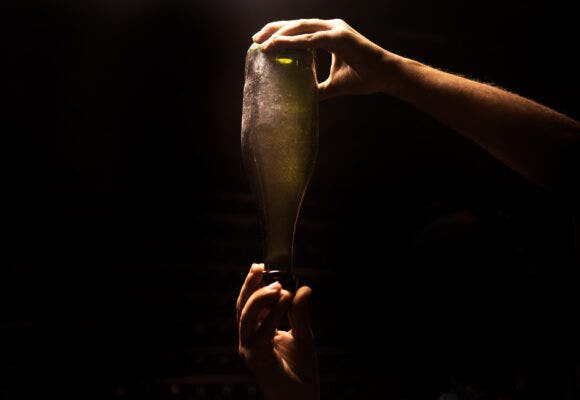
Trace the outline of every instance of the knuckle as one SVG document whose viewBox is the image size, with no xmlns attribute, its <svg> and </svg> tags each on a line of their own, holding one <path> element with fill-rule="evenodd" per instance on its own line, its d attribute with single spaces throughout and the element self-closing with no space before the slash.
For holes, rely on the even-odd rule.
<svg viewBox="0 0 580 400">
<path fill-rule="evenodd" d="M 350 31 L 345 27 L 339 26 L 333 29 L 335 37 L 342 39 L 346 38 L 350 33 Z"/>
<path fill-rule="evenodd" d="M 285 290 L 281 292 L 280 297 L 280 301 L 282 302 L 286 302 L 290 300 L 291 298 L 291 296 L 289 292 Z"/>
<path fill-rule="evenodd" d="M 336 18 L 332 20 L 332 23 L 339 26 L 346 26 L 346 22 L 343 20 L 339 18 Z"/>
<path fill-rule="evenodd" d="M 314 34 L 312 33 L 308 33 L 310 34 L 305 34 L 305 41 L 309 43 L 313 41 L 314 37 Z"/>
<path fill-rule="evenodd" d="M 264 29 L 266 29 L 279 26 L 281 24 L 285 23 L 286 21 L 281 20 L 279 21 L 274 21 L 267 23 L 264 27 Z"/>
</svg>

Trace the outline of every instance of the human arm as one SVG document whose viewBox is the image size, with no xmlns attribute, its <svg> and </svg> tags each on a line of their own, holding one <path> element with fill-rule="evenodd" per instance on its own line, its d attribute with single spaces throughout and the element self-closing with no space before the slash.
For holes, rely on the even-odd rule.
<svg viewBox="0 0 580 400">
<path fill-rule="evenodd" d="M 315 400 L 319 399 L 319 386 L 318 365 L 314 340 L 310 325 L 307 302 L 311 294 L 311 288 L 304 286 L 299 288 L 293 296 L 277 282 L 263 288 L 264 264 L 253 264 L 240 291 L 236 306 L 239 335 L 239 353 L 256 378 L 266 400 Z M 285 331 L 277 329 L 287 310 L 291 330 Z"/>
<path fill-rule="evenodd" d="M 321 48 L 332 52 L 332 63 L 328 79 L 318 85 L 321 99 L 347 94 L 361 94 L 382 92 L 400 99 L 408 103 L 475 142 L 497 159 L 538 185 L 569 193 L 577 193 L 580 180 L 580 125 L 577 121 L 534 101 L 489 84 L 482 83 L 440 70 L 390 52 L 371 42 L 342 20 L 311 20 L 279 21 L 268 24 L 252 38 L 267 51 L 284 47 L 298 47 Z"/>
</svg>

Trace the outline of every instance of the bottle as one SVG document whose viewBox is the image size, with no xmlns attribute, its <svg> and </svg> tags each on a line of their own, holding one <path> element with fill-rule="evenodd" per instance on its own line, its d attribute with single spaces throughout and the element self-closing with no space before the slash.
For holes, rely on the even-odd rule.
<svg viewBox="0 0 580 400">
<path fill-rule="evenodd" d="M 256 200 L 262 236 L 265 269 L 264 282 L 268 283 L 277 280 L 290 291 L 295 283 L 295 277 L 292 273 L 294 236 L 302 201 L 314 169 L 318 151 L 318 94 L 314 51 L 307 49 L 285 49 L 268 52 L 262 52 L 260 45 L 253 43 L 248 50 L 246 57 L 241 136 L 241 144 L 244 166 Z"/>
</svg>

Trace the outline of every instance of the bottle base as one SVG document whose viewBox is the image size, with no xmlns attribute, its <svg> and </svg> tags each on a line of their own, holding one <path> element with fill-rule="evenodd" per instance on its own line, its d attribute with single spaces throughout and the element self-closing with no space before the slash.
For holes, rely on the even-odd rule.
<svg viewBox="0 0 580 400">
<path fill-rule="evenodd" d="M 290 272 L 281 270 L 265 270 L 263 274 L 263 279 L 264 285 L 268 285 L 272 283 L 277 281 L 281 284 L 283 288 L 289 291 L 294 292 L 298 289 L 298 276 Z"/>
</svg>

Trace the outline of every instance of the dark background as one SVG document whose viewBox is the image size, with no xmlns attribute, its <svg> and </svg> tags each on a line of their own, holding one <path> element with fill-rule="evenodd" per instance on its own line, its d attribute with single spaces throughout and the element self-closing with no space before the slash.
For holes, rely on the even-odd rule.
<svg viewBox="0 0 580 400">
<path fill-rule="evenodd" d="M 0 395 L 1 399 L 42 398 L 118 398 L 249 399 L 259 397 L 253 379 L 236 355 L 235 298 L 250 263 L 261 260 L 259 232 L 249 185 L 241 164 L 239 139 L 245 50 L 252 34 L 268 21 L 306 17 L 341 18 L 375 42 L 392 51 L 443 69 L 499 85 L 579 119 L 576 15 L 569 2 L 349 1 L 273 1 L 251 0 L 183 1 L 7 1 L 2 2 L 2 159 L 5 163 L 2 184 L 2 264 L 0 271 Z M 573 376 L 577 353 L 573 338 L 578 274 L 573 259 L 571 200 L 535 187 L 454 132 L 406 104 L 384 95 L 338 97 L 320 105 L 320 153 L 297 228 L 295 263 L 305 282 L 315 288 L 312 309 L 325 398 L 435 398 L 456 384 L 470 383 L 508 393 L 518 386 L 521 398 L 559 398 L 579 395 Z M 329 57 L 320 52 L 319 78 L 324 79 Z"/>
</svg>

